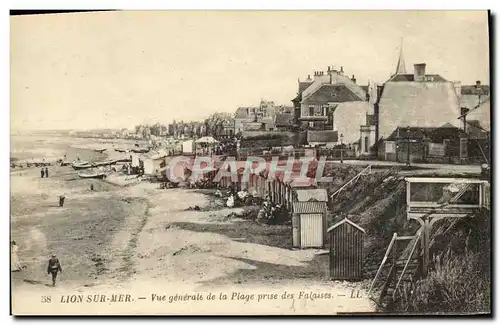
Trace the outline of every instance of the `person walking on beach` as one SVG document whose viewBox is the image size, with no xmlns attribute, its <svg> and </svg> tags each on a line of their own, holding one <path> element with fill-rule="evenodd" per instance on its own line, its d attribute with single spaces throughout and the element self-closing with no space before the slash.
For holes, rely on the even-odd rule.
<svg viewBox="0 0 500 325">
<path fill-rule="evenodd" d="M 65 196 L 63 195 L 62 194 L 59 198 L 59 207 L 63 207 L 65 199 Z"/>
<path fill-rule="evenodd" d="M 20 262 L 20 260 L 18 256 L 18 247 L 15 241 L 12 241 L 11 244 L 11 271 L 14 272 L 18 272 L 23 270 L 23 268 Z"/>
<path fill-rule="evenodd" d="M 45 167 L 45 177 L 48 178 L 49 176 L 49 171 L 47 167 Z"/>
<path fill-rule="evenodd" d="M 41 177 L 43 180 L 45 173 L 43 167 L 41 170 Z"/>
<path fill-rule="evenodd" d="M 56 280 L 58 272 L 61 272 L 62 274 L 62 268 L 58 258 L 57 258 L 56 254 L 52 254 L 52 257 L 49 259 L 47 271 L 48 274 L 51 274 L 52 278 L 52 286 L 55 287 Z"/>
<path fill-rule="evenodd" d="M 90 190 L 93 191 L 94 191 L 94 186 L 92 182 L 90 185 Z"/>
</svg>

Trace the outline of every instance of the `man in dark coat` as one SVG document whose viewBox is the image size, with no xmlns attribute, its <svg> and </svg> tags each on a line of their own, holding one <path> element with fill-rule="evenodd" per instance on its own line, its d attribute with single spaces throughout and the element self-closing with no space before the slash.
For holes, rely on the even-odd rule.
<svg viewBox="0 0 500 325">
<path fill-rule="evenodd" d="M 62 274 L 62 268 L 60 263 L 58 259 L 54 253 L 51 258 L 49 260 L 48 264 L 47 273 L 52 275 L 52 286 L 55 287 L 55 284 L 58 272 L 61 272 Z"/>
<path fill-rule="evenodd" d="M 62 194 L 59 198 L 59 206 L 62 207 L 63 207 L 65 198 L 64 194 L 63 196 Z"/>
<path fill-rule="evenodd" d="M 42 168 L 40 174 L 41 172 L 41 178 L 44 178 L 45 172 L 44 173 L 44 168 Z"/>
<path fill-rule="evenodd" d="M 45 177 L 48 178 L 49 176 L 49 171 L 47 167 L 45 169 Z"/>
</svg>

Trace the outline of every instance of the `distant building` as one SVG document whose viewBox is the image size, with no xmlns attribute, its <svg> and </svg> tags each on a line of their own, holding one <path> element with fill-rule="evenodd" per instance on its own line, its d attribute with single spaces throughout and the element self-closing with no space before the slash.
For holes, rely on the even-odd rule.
<svg viewBox="0 0 500 325">
<path fill-rule="evenodd" d="M 277 131 L 291 131 L 293 127 L 293 121 L 294 116 L 292 112 L 285 112 L 281 113 L 276 113 L 274 124 Z"/>
<path fill-rule="evenodd" d="M 308 138 L 316 140 L 320 140 L 324 143 L 337 143 L 339 140 L 339 133 L 343 135 L 344 143 L 351 143 L 359 140 L 359 126 L 365 123 L 366 115 L 370 108 L 366 91 L 368 87 L 358 85 L 354 75 L 350 78 L 344 74 L 343 66 L 339 71 L 330 67 L 325 71 L 316 71 L 312 80 L 309 75 L 305 82 L 298 81 L 298 96 L 293 100 L 295 116 L 294 123 L 295 127 L 299 126 L 308 130 Z"/>
<path fill-rule="evenodd" d="M 403 162 L 408 162 L 408 156 L 410 159 L 410 163 L 415 162 L 450 162 L 453 158 L 460 159 L 461 155 L 461 139 L 465 134 L 461 129 L 448 123 L 438 127 L 397 127 L 387 138 L 382 140 L 381 144 L 378 149 L 378 158 L 384 160 Z"/>
<path fill-rule="evenodd" d="M 124 128 L 122 129 L 121 130 L 121 137 L 124 139 L 128 138 L 130 135 L 130 133 L 128 129 Z"/>
<path fill-rule="evenodd" d="M 220 136 L 220 137 L 225 138 L 233 138 L 235 134 L 235 121 L 234 119 L 224 120 L 222 127 L 222 133 Z"/>
<path fill-rule="evenodd" d="M 174 129 L 174 124 L 168 124 L 167 129 L 167 133 L 169 136 L 173 136 L 174 134 L 175 127 Z"/>
<path fill-rule="evenodd" d="M 256 107 L 240 107 L 236 110 L 234 120 L 234 133 L 237 134 L 249 129 L 254 130 L 257 128 L 255 123 L 257 123 L 261 126 L 257 129 L 264 131 L 273 131 L 275 128 L 274 121 L 276 112 L 273 101 L 269 101 L 261 100 L 260 106 Z M 246 127 L 245 124 L 250 124 Z"/>
<path fill-rule="evenodd" d="M 455 88 L 457 84 L 447 80 L 440 75 L 427 73 L 425 63 L 414 64 L 414 71 L 410 74 L 406 73 L 405 63 L 401 49 L 396 69 L 396 73 L 382 85 L 374 85 L 368 91 L 373 107 L 372 113 L 367 114 L 365 122 L 360 128 L 360 148 L 363 155 L 375 150 L 374 145 L 380 140 L 387 139 L 398 127 L 437 128 L 445 124 L 460 128 L 460 101 Z"/>
<path fill-rule="evenodd" d="M 491 117 L 490 110 L 491 112 L 490 99 L 490 88 L 486 85 L 481 85 L 480 81 L 476 81 L 476 85 L 467 85 L 461 86 L 460 83 L 454 83 L 458 94 L 460 94 L 460 107 L 467 109 L 466 116 L 466 128 L 467 132 L 477 133 L 477 130 L 491 132 Z"/>
</svg>

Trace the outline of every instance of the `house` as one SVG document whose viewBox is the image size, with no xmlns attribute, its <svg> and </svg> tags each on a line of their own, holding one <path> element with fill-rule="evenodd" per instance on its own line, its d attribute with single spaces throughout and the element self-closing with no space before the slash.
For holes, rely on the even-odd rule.
<svg viewBox="0 0 500 325">
<path fill-rule="evenodd" d="M 228 120 L 224 120 L 222 126 L 222 132 L 220 135 L 221 138 L 233 138 L 235 134 L 235 120 L 233 119 L 226 119 Z"/>
<path fill-rule="evenodd" d="M 456 83 L 447 80 L 440 75 L 427 73 L 425 63 L 414 64 L 413 73 L 407 73 L 402 48 L 401 48 L 395 74 L 381 85 L 375 85 L 368 91 L 370 100 L 373 104 L 372 114 L 367 114 L 365 123 L 360 128 L 360 149 L 362 154 L 369 154 L 371 150 L 378 151 L 374 146 L 379 140 L 386 139 L 399 127 L 424 128 L 437 128 L 445 124 L 449 124 L 455 127 L 460 127 L 460 102 L 456 90 Z"/>
<path fill-rule="evenodd" d="M 414 64 L 414 75 L 396 75 L 387 81 L 383 86 L 380 98 L 378 102 L 378 119 L 379 137 L 388 137 L 393 130 L 399 126 L 422 127 L 438 127 L 443 124 L 448 123 L 458 127 L 460 121 L 456 119 L 460 116 L 459 101 L 455 92 L 454 83 L 446 80 L 442 77 L 438 75 L 430 75 L 426 74 L 426 63 Z"/>
<path fill-rule="evenodd" d="M 240 107 L 236 110 L 234 120 L 234 133 L 237 134 L 243 132 L 245 129 L 245 124 L 250 123 L 261 123 L 261 130 L 266 131 L 273 131 L 275 127 L 274 128 L 274 123 L 276 111 L 273 102 L 269 101 L 261 100 L 259 107 Z M 251 130 L 255 129 L 255 125 L 250 127 Z"/>
<path fill-rule="evenodd" d="M 293 118 L 294 118 L 293 114 L 289 112 L 284 112 L 286 113 L 277 113 L 275 119 L 274 124 L 277 131 L 291 131 L 293 127 Z"/>
<path fill-rule="evenodd" d="M 491 132 L 491 117 L 490 113 L 491 109 L 490 102 L 490 88 L 486 85 L 481 85 L 480 81 L 476 81 L 476 85 L 466 85 L 462 86 L 458 83 L 456 83 L 456 90 L 460 97 L 460 107 L 466 109 L 466 129 L 467 133 L 472 133 L 472 137 L 478 137 L 478 130 L 482 130 L 484 132 Z"/>
<path fill-rule="evenodd" d="M 327 71 L 315 71 L 312 81 L 308 75 L 308 79 L 304 82 L 299 82 L 299 95 L 293 100 L 296 115 L 300 112 L 299 122 L 301 126 L 306 128 L 310 132 L 316 133 L 313 138 L 320 137 L 323 143 L 338 143 L 339 137 L 334 137 L 335 134 L 343 134 L 344 143 L 351 143 L 359 140 L 359 127 L 365 123 L 366 115 L 370 110 L 366 88 L 357 84 L 356 79 L 354 75 L 350 78 L 344 74 L 343 67 L 338 71 L 329 66 Z M 323 136 L 318 136 L 321 132 Z"/>
<path fill-rule="evenodd" d="M 459 128 L 448 123 L 438 127 L 397 127 L 387 138 L 382 140 L 379 147 L 378 156 L 379 159 L 390 161 L 407 162 L 409 156 L 410 162 L 448 162 L 453 158 L 460 158 L 461 154 L 461 148 L 464 144 L 461 138 L 465 138 L 465 133 Z"/>
</svg>

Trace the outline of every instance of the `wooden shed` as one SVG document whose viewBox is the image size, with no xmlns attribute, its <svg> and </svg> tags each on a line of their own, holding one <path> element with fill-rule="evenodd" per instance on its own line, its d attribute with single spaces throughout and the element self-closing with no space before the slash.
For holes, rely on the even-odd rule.
<svg viewBox="0 0 500 325">
<path fill-rule="evenodd" d="M 334 280 L 360 280 L 363 275 L 363 245 L 365 230 L 348 219 L 346 218 L 327 229 L 329 235 L 330 249 L 330 278 Z"/>
<path fill-rule="evenodd" d="M 310 201 L 305 202 L 293 202 L 292 229 L 293 247 L 300 248 L 320 248 L 324 247 L 326 236 L 326 226 L 327 202 Z"/>
</svg>

